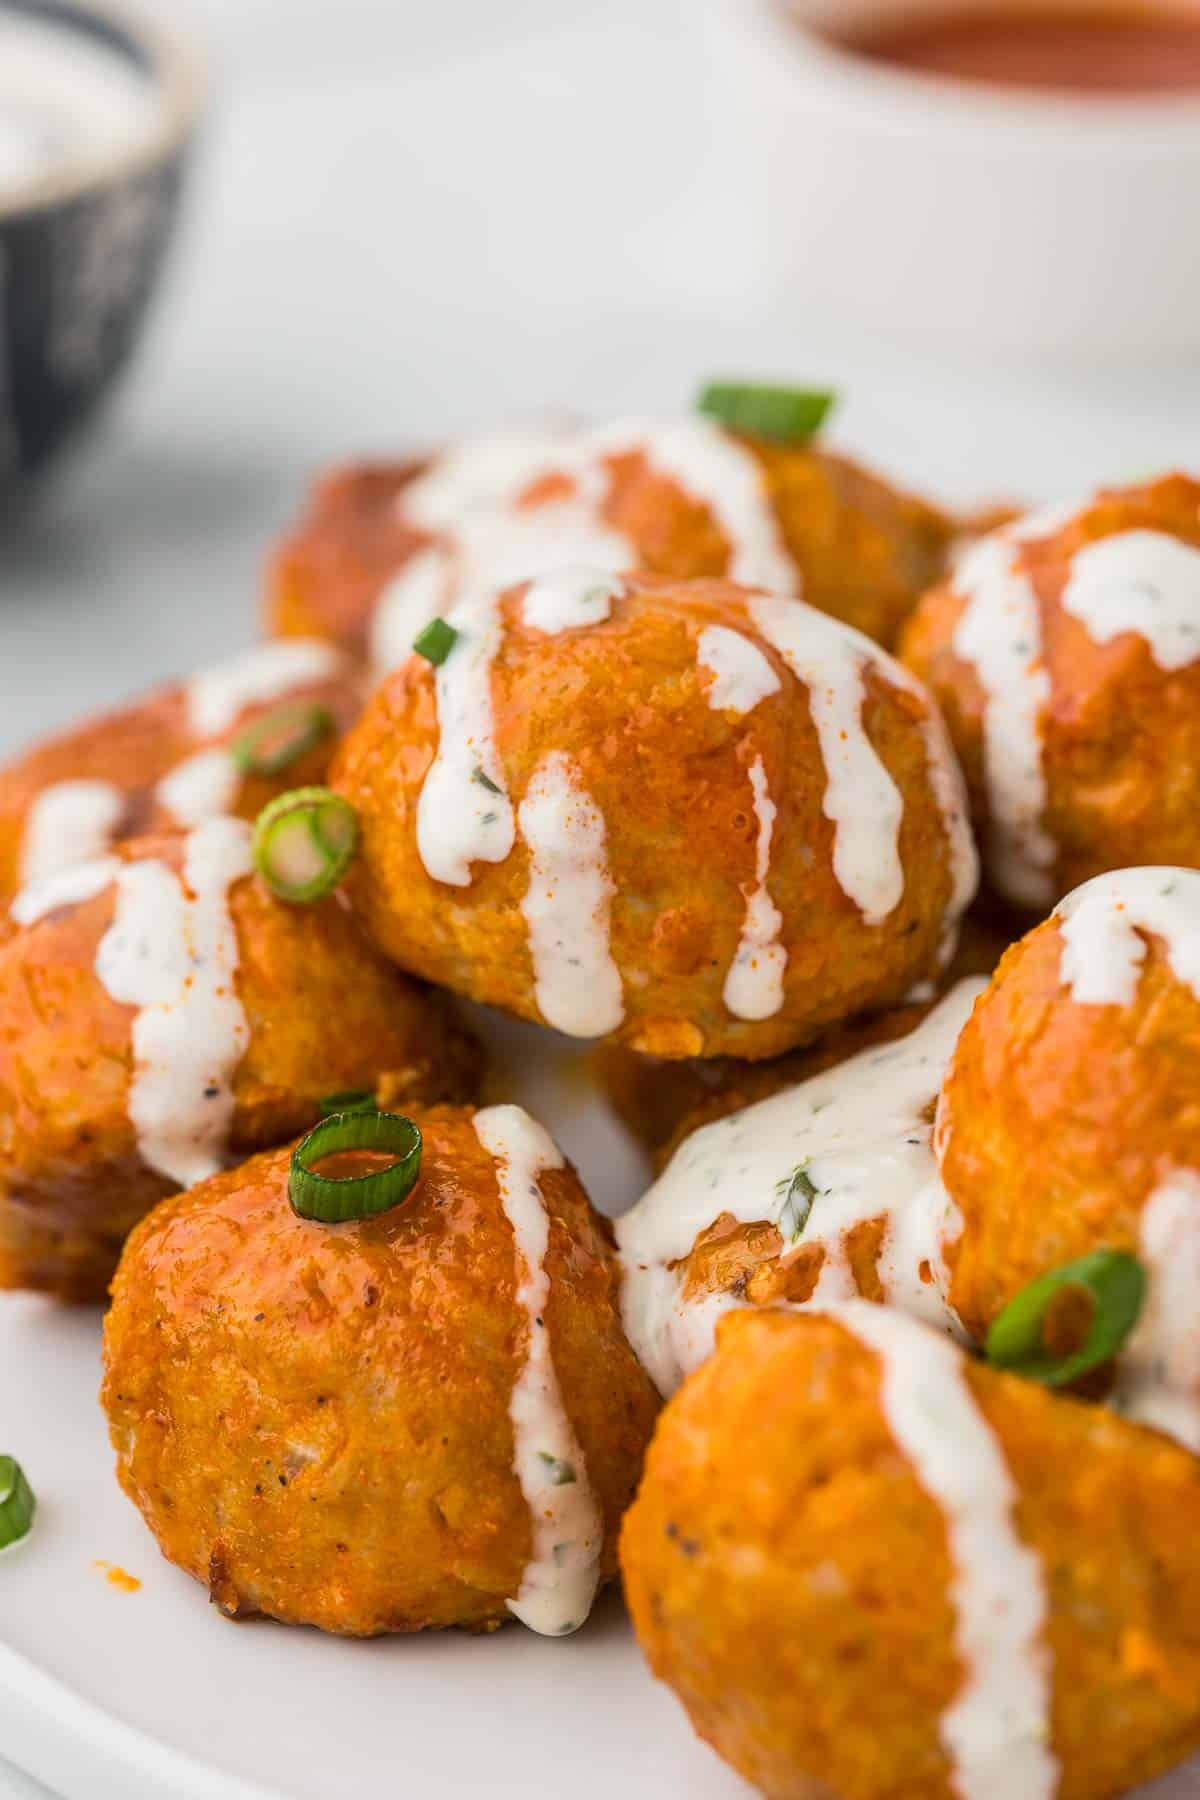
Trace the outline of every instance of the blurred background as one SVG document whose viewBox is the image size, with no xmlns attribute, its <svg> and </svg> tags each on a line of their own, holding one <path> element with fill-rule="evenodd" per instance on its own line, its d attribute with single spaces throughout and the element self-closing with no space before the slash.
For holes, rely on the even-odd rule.
<svg viewBox="0 0 1200 1800">
<path fill-rule="evenodd" d="M 831 435 L 890 473 L 951 499 L 1052 495 L 1200 457 L 1200 370 L 1194 357 L 1115 364 L 1001 356 L 848 324 L 771 276 L 766 237 L 789 228 L 786 203 L 764 233 L 743 110 L 706 0 L 190 0 L 190 18 L 213 54 L 213 93 L 182 226 L 141 352 L 110 413 L 40 495 L 0 530 L 0 751 L 253 638 L 263 553 L 318 467 L 348 454 L 428 445 L 458 430 L 552 407 L 604 413 L 679 410 L 707 374 L 755 375 L 837 386 L 845 396 Z M 830 177 L 818 153 L 793 171 L 797 195 Z M 876 271 L 884 293 L 897 268 L 894 247 Z"/>
</svg>

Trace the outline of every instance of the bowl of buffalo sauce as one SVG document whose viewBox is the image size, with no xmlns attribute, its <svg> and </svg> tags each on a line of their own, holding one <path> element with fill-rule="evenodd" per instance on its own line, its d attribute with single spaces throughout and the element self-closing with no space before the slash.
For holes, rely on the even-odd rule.
<svg viewBox="0 0 1200 1800">
<path fill-rule="evenodd" d="M 1200 348 L 1200 235 L 1190 227 L 1200 175 L 1200 1 L 1058 0 L 717 0 L 717 54 L 739 86 L 753 155 L 747 173 L 757 205 L 766 274 L 807 317 L 825 311 L 896 336 L 920 336 L 975 350 L 1076 360 L 1166 358 Z"/>
</svg>

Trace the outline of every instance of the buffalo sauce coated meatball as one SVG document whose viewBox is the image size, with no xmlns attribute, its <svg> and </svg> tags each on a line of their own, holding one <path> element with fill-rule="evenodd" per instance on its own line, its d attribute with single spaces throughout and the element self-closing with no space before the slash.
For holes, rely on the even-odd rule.
<svg viewBox="0 0 1200 1800">
<path fill-rule="evenodd" d="M 654 1673 L 677 1693 L 698 1732 L 759 1791 L 782 1800 L 946 1800 L 965 1794 L 1010 1794 L 1014 1800 L 1106 1800 L 1183 1759 L 1200 1740 L 1200 1567 L 1178 1525 L 1200 1504 L 1200 1462 L 1157 1434 L 966 1359 L 948 1339 L 890 1309 L 857 1300 L 823 1317 L 741 1312 L 724 1322 L 717 1352 L 664 1410 L 621 1542 L 622 1572 L 636 1631 Z"/>
<path fill-rule="evenodd" d="M 773 1056 L 863 1008 L 887 1006 L 938 966 L 973 888 L 975 868 L 956 767 L 929 697 L 871 642 L 800 603 L 717 582 L 681 583 L 573 569 L 463 603 L 441 627 L 438 668 L 415 654 L 388 678 L 339 754 L 331 780 L 358 812 L 363 835 L 351 892 L 377 942 L 403 966 L 453 989 L 581 1037 L 608 1037 L 660 1056 Z"/>
<path fill-rule="evenodd" d="M 1053 915 L 1008 952 L 960 1038 L 938 1107 L 937 1141 L 942 1179 L 962 1218 L 961 1233 L 947 1248 L 951 1303 L 971 1334 L 979 1339 L 1025 1285 L 1101 1248 L 1132 1253 L 1142 1262 L 1148 1286 L 1140 1322 L 1118 1366 L 1116 1402 L 1133 1415 L 1171 1430 L 1200 1451 L 1200 1091 L 1200 872 L 1141 867 L 1098 877 L 1069 896 Z"/>
<path fill-rule="evenodd" d="M 268 597 L 269 624 L 275 632 L 325 635 L 387 668 L 402 660 L 418 627 L 464 591 L 520 579 L 575 560 L 619 570 L 640 568 L 681 579 L 724 576 L 794 594 L 889 645 L 923 588 L 940 577 L 956 528 L 947 516 L 824 449 L 740 437 L 705 418 L 623 422 L 582 430 L 552 427 L 466 439 L 425 464 L 352 466 L 319 484 L 304 518 L 273 560 Z"/>
<path fill-rule="evenodd" d="M 625 1273 L 623 1303 L 629 1335 L 663 1395 L 669 1394 L 712 1350 L 715 1328 L 734 1307 L 819 1306 L 858 1296 L 903 1308 L 946 1330 L 957 1326 L 946 1306 L 943 1244 L 951 1223 L 945 1194 L 938 1181 L 931 1143 L 936 1096 L 959 1033 L 983 984 L 964 980 L 932 1009 L 906 1008 L 859 1028 L 857 1051 L 846 1060 L 816 1056 L 805 1080 L 776 1085 L 737 1112 L 726 1106 L 681 1139 L 655 1184 L 616 1224 Z"/>
<path fill-rule="evenodd" d="M 104 853 L 119 839 L 195 825 L 212 816 L 231 813 L 251 820 L 276 793 L 323 780 L 337 735 L 351 724 L 361 707 L 361 681 L 348 659 L 328 644 L 312 640 L 260 646 L 38 745 L 0 770 L 0 905 L 22 886 Z"/>
<path fill-rule="evenodd" d="M 620 1044 L 602 1044 L 593 1055 L 593 1067 L 606 1100 L 639 1143 L 650 1153 L 656 1173 L 662 1170 L 682 1141 L 700 1126 L 740 1110 L 853 1057 L 868 1046 L 905 1035 L 928 1013 L 929 1003 L 922 1001 L 856 1020 L 822 1035 L 816 1044 L 758 1064 L 732 1058 L 693 1059 L 671 1062 L 640 1054 Z M 967 914 L 953 959 L 939 975 L 938 989 L 946 993 L 962 979 L 990 974 L 1018 932 Z"/>
<path fill-rule="evenodd" d="M 1200 867 L 1200 814 L 1194 801 L 1200 780 L 1200 480 L 1173 474 L 1138 487 L 1100 492 L 1080 507 L 1033 515 L 982 540 L 963 558 L 947 583 L 926 596 L 904 630 L 900 656 L 933 690 L 943 709 L 967 777 L 984 851 L 985 873 L 994 888 L 1015 903 L 1040 911 L 1078 883 L 1106 870 L 1149 861 Z"/>
<path fill-rule="evenodd" d="M 249 826 L 219 818 L 185 835 L 133 840 L 108 857 L 21 892 L 0 947 L 0 1287 L 38 1287 L 72 1300 L 101 1297 L 128 1229 L 162 1196 L 214 1172 L 234 1154 L 283 1140 L 316 1120 L 323 1095 L 349 1088 L 377 1090 L 383 1099 L 463 1097 L 474 1091 L 478 1051 L 437 996 L 398 974 L 374 951 L 338 895 L 306 908 L 282 904 L 251 871 Z"/>
<path fill-rule="evenodd" d="M 169 1558 L 207 1586 L 214 1602 L 231 1617 L 257 1613 L 353 1636 L 451 1626 L 489 1630 L 515 1614 L 535 1629 L 557 1635 L 582 1623 L 598 1583 L 615 1574 L 617 1525 L 634 1491 L 657 1400 L 622 1334 L 610 1234 L 545 1132 L 517 1108 L 418 1110 L 423 1142 L 419 1180 L 407 1200 L 376 1216 L 331 1226 L 298 1217 L 288 1202 L 289 1149 L 266 1153 L 159 1206 L 131 1236 L 121 1263 L 106 1324 L 104 1397 L 121 1480 Z M 378 1158 L 347 1151 L 336 1159 L 338 1176 L 369 1172 Z"/>
</svg>

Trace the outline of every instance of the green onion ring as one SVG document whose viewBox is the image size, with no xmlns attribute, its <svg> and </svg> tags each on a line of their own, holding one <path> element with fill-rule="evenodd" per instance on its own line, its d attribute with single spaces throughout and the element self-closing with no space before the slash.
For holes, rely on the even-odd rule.
<svg viewBox="0 0 1200 1800">
<path fill-rule="evenodd" d="M 377 1110 L 377 1101 L 374 1093 L 367 1090 L 346 1089 L 334 1092 L 322 1097 L 318 1102 L 322 1118 L 337 1113 L 347 1113 Z"/>
<path fill-rule="evenodd" d="M 251 776 L 272 777 L 281 773 L 334 731 L 334 719 L 327 707 L 315 702 L 295 702 L 275 708 L 247 726 L 230 747 L 230 754 L 241 773 Z"/>
<path fill-rule="evenodd" d="M 277 896 L 293 903 L 307 903 L 327 895 L 343 877 L 353 858 L 358 839 L 358 815 L 344 799 L 328 788 L 316 786 L 291 790 L 268 804 L 260 813 L 254 830 L 253 851 L 255 866 Z"/>
<path fill-rule="evenodd" d="M 0 1549 L 16 1543 L 28 1534 L 32 1525 L 36 1508 L 35 1497 L 19 1463 L 10 1455 L 1 1455 L 0 1460 Z"/>
<path fill-rule="evenodd" d="M 443 618 L 435 617 L 419 632 L 412 645 L 413 651 L 435 666 L 439 666 L 446 660 L 459 636 L 458 631 Z"/>
<path fill-rule="evenodd" d="M 1145 1273 L 1137 1258 L 1125 1252 L 1102 1248 L 1033 1281 L 1017 1294 L 991 1325 L 985 1346 L 989 1363 L 1053 1387 L 1066 1386 L 1112 1359 L 1119 1351 L 1139 1318 L 1145 1291 Z M 1095 1303 L 1086 1339 L 1080 1349 L 1058 1357 L 1046 1349 L 1043 1334 L 1049 1308 L 1056 1295 L 1069 1288 L 1086 1290 Z"/>
<path fill-rule="evenodd" d="M 421 1168 L 422 1136 L 415 1122 L 398 1114 L 375 1111 L 333 1113 L 321 1121 L 297 1146 L 291 1157 L 288 1186 L 290 1204 L 299 1217 L 327 1224 L 343 1223 L 380 1214 L 401 1203 L 412 1190 Z M 319 1174 L 312 1165 L 333 1153 L 350 1150 L 367 1150 L 392 1154 L 398 1159 L 388 1167 L 352 1177 L 332 1177 Z"/>
<path fill-rule="evenodd" d="M 804 442 L 816 434 L 834 406 L 837 396 L 833 391 L 750 383 L 710 382 L 702 389 L 697 402 L 698 410 L 737 432 L 787 444 Z"/>
</svg>

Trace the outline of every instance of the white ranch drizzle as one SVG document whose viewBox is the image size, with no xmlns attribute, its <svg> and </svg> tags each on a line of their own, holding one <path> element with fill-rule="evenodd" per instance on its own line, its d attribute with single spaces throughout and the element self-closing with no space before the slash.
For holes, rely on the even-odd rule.
<svg viewBox="0 0 1200 1800">
<path fill-rule="evenodd" d="M 81 904 L 101 893 L 111 884 L 124 865 L 117 857 L 106 856 L 59 870 L 24 887 L 16 894 L 9 907 L 10 918 L 21 927 L 32 925 L 48 914 L 63 908 Z"/>
<path fill-rule="evenodd" d="M 1062 597 L 1062 607 L 1084 624 L 1095 643 L 1107 643 L 1123 633 L 1135 633 L 1147 643 L 1154 661 L 1164 670 L 1179 670 L 1200 658 L 1200 550 L 1166 533 L 1141 529 L 1119 533 L 1088 544 L 1076 551 Z"/>
<path fill-rule="evenodd" d="M 536 767 L 519 810 L 520 830 L 530 852 L 529 884 L 520 907 L 528 929 L 538 1007 L 547 1024 L 575 1037 L 596 1037 L 617 1029 L 624 1016 L 622 980 L 610 951 L 610 908 L 615 889 L 607 868 L 605 820 L 592 798 L 581 788 L 577 769 L 565 754 L 551 751 Z"/>
<path fill-rule="evenodd" d="M 229 750 L 218 747 L 199 751 L 176 765 L 155 785 L 155 798 L 181 826 L 190 827 L 231 811 L 241 786 L 241 771 Z"/>
<path fill-rule="evenodd" d="M 780 594 L 798 596 L 801 584 L 799 570 L 786 549 L 770 499 L 761 465 L 748 449 L 713 421 L 697 417 L 666 422 L 622 421 L 596 430 L 585 439 L 586 450 L 601 458 L 640 452 L 654 469 L 674 479 L 692 500 L 699 502 L 710 512 L 731 547 L 727 577 L 749 586 L 761 587 Z"/>
<path fill-rule="evenodd" d="M 158 858 L 122 864 L 116 877 L 117 895 L 113 921 L 96 949 L 96 977 L 114 1000 L 138 1008 L 130 1031 L 135 1062 L 127 1107 L 146 1166 L 186 1187 L 222 1168 L 234 1112 L 233 1079 L 251 1035 L 237 991 L 238 940 L 227 902 L 231 886 L 252 869 L 250 826 L 236 819 L 214 819 L 199 826 L 186 839 L 182 879 Z"/>
<path fill-rule="evenodd" d="M 989 859 L 994 882 L 1008 897 L 1023 905 L 1042 906 L 1053 897 L 1052 872 L 1058 849 L 1042 823 L 1047 794 L 1042 759 L 1041 717 L 1050 700 L 1050 679 L 1042 659 L 1040 617 L 1032 582 L 1019 566 L 1020 539 L 1007 530 L 980 540 L 963 559 L 954 575 L 954 587 L 967 599 L 953 636 L 954 655 L 972 666 L 984 692 L 983 757 L 989 812 Z"/>
<path fill-rule="evenodd" d="M 229 730 L 246 707 L 285 696 L 302 685 L 334 676 L 342 666 L 342 656 L 335 646 L 319 640 L 295 638 L 272 641 L 254 647 L 225 662 L 196 674 L 184 687 L 188 727 L 198 738 L 215 737 Z"/>
<path fill-rule="evenodd" d="M 516 841 L 513 810 L 494 738 L 490 672 L 504 635 L 498 595 L 490 593 L 462 601 L 449 616 L 458 634 L 449 653 L 436 671 L 436 699 L 439 729 L 438 747 L 418 797 L 417 842 L 423 865 L 432 878 L 456 886 L 469 886 L 473 861 L 504 862 Z"/>
<path fill-rule="evenodd" d="M 896 1310 L 857 1300 L 834 1309 L 831 1315 L 879 1358 L 882 1370 L 881 1401 L 888 1428 L 919 1482 L 943 1513 L 953 1571 L 950 1594 L 955 1612 L 955 1646 L 964 1671 L 962 1687 L 939 1721 L 939 1735 L 951 1767 L 951 1785 L 960 1800 L 1051 1800 L 1058 1790 L 1059 1768 L 1051 1748 L 1052 1665 L 1044 1637 L 1048 1614 L 1046 1579 L 1039 1555 L 1021 1541 L 1015 1517 L 1018 1492 L 1000 1441 L 967 1383 L 965 1358 L 955 1345 Z"/>
<path fill-rule="evenodd" d="M 762 1021 L 778 1013 L 783 1003 L 787 952 L 780 940 L 784 919 L 767 891 L 773 829 L 778 811 L 770 795 L 762 758 L 757 755 L 749 771 L 757 824 L 755 882 L 746 896 L 746 910 L 739 943 L 725 980 L 722 1000 L 733 1016 L 750 1021 Z"/>
<path fill-rule="evenodd" d="M 754 625 L 807 687 L 811 717 L 818 736 L 826 772 L 823 812 L 835 825 L 833 868 L 841 889 L 857 905 L 867 924 L 879 924 L 896 907 L 905 892 L 898 840 L 903 813 L 903 798 L 862 726 L 863 671 L 874 663 L 888 676 L 891 660 L 863 635 L 806 606 L 771 595 L 753 595 L 747 603 Z"/>
<path fill-rule="evenodd" d="M 382 672 L 398 667 L 410 654 L 414 640 L 425 625 L 452 605 L 455 585 L 455 559 L 444 546 L 433 545 L 414 553 L 391 578 L 378 600 L 371 620 L 369 649 L 372 665 Z"/>
<path fill-rule="evenodd" d="M 588 1476 L 583 1453 L 567 1413 L 556 1374 L 546 1320 L 551 1284 L 546 1266 L 549 1220 L 539 1178 L 543 1170 L 563 1168 L 563 1157 L 547 1132 L 518 1106 L 500 1104 L 476 1113 L 473 1124 L 481 1145 L 494 1159 L 502 1206 L 512 1228 L 517 1269 L 516 1301 L 528 1319 L 525 1361 L 513 1388 L 509 1409 L 514 1432 L 514 1469 L 531 1514 L 532 1552 L 516 1596 L 507 1601 L 510 1610 L 529 1628 L 545 1635 L 562 1636 L 578 1628 L 588 1616 L 597 1589 L 603 1542 L 603 1521 Z"/>
<path fill-rule="evenodd" d="M 442 543 L 417 555 L 390 580 L 378 606 L 371 632 L 372 655 L 379 667 L 391 667 L 406 657 L 417 630 L 455 597 L 484 587 L 498 588 L 570 565 L 584 565 L 615 573 L 629 571 L 643 560 L 634 541 L 605 521 L 603 513 L 610 486 L 607 459 L 640 453 L 653 469 L 679 483 L 692 501 L 706 507 L 730 545 L 728 575 L 742 582 L 793 596 L 800 592 L 800 574 L 784 545 L 761 468 L 750 451 L 713 422 L 699 418 L 664 422 L 623 421 L 582 432 L 547 429 L 465 440 L 437 459 L 421 477 L 405 486 L 397 500 L 398 511 L 414 528 L 442 537 Z M 530 502 L 526 495 L 546 479 L 559 479 L 567 486 L 564 495 Z"/>
<path fill-rule="evenodd" d="M 1192 1452 L 1200 1455 L 1200 1321 L 1195 1300 L 1200 1290 L 1200 1173 L 1180 1168 L 1160 1182 L 1143 1207 L 1139 1228 L 1139 1254 L 1148 1280 L 1144 1311 L 1121 1358 L 1113 1404 L 1128 1417 L 1172 1435 Z"/>
<path fill-rule="evenodd" d="M 525 625 L 552 635 L 571 629 L 592 626 L 605 622 L 611 615 L 612 602 L 625 593 L 625 584 L 613 574 L 589 565 L 572 565 L 540 573 L 529 585 L 522 603 L 522 614 Z"/>
<path fill-rule="evenodd" d="M 1143 932 L 1163 940 L 1171 970 L 1200 1000 L 1200 872 L 1186 868 L 1148 867 L 1111 871 L 1084 883 L 1061 901 L 1053 914 L 1059 921 L 1063 945 L 1060 967 L 1061 977 L 1074 1000 L 1082 1004 L 1128 1006 L 1134 1001 L 1147 948 Z"/>
<path fill-rule="evenodd" d="M 741 633 L 721 625 L 710 625 L 703 630 L 697 643 L 697 664 L 714 678 L 706 691 L 707 703 L 716 711 L 730 711 L 744 716 L 763 700 L 781 689 L 779 676 L 767 658 L 753 641 Z"/>
<path fill-rule="evenodd" d="M 120 788 L 102 780 L 80 779 L 55 782 L 43 789 L 32 803 L 24 827 L 20 861 L 21 883 L 34 883 L 69 867 L 100 857 L 110 848 L 125 812 L 126 798 Z"/>
<path fill-rule="evenodd" d="M 815 1292 L 806 1305 L 824 1305 L 852 1297 L 857 1292 L 847 1253 L 847 1235 L 866 1220 L 887 1220 L 878 1269 L 887 1299 L 946 1331 L 958 1329 L 943 1297 L 949 1282 L 943 1264 L 943 1246 L 957 1235 L 959 1220 L 936 1174 L 928 1115 L 962 1027 L 984 981 L 960 982 L 910 1035 L 887 1045 L 873 1047 L 801 1084 L 697 1130 L 681 1145 L 657 1182 L 616 1227 L 624 1272 L 622 1303 L 627 1337 L 665 1396 L 711 1351 L 716 1318 L 740 1302 L 729 1293 L 696 1304 L 683 1296 L 684 1272 L 674 1266 L 688 1256 L 699 1234 L 725 1213 L 740 1223 L 772 1222 L 795 1251 L 818 1244 L 824 1254 Z M 792 1185 L 801 1171 L 813 1188 L 811 1211 L 797 1234 Z M 921 1280 L 923 1263 L 933 1279 Z"/>
</svg>

